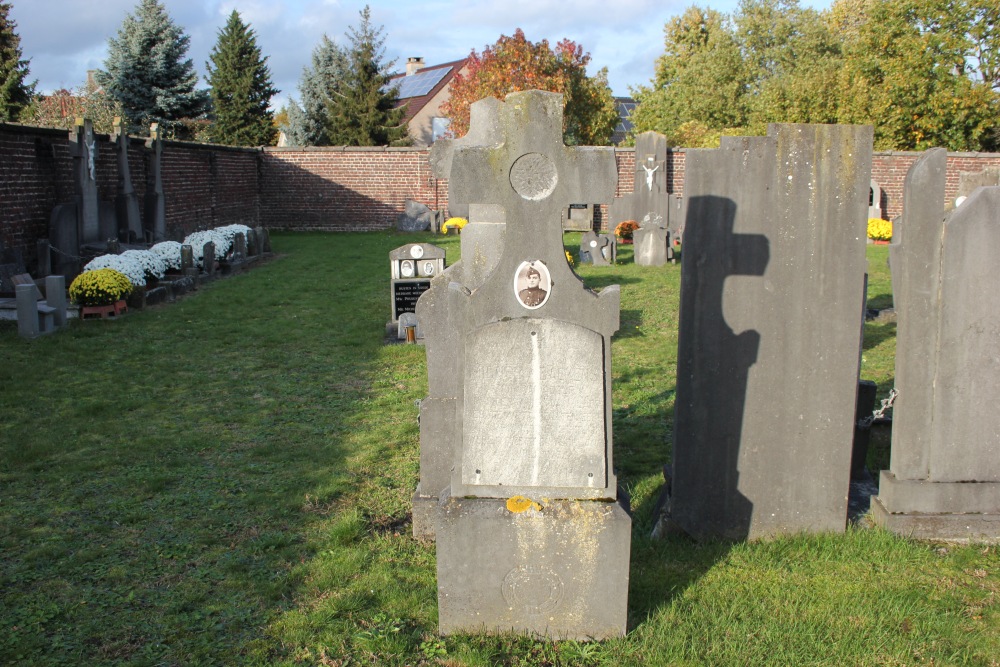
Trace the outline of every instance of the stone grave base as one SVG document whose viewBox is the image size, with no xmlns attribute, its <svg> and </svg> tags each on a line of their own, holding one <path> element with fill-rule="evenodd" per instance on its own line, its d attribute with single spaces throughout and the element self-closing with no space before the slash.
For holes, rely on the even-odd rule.
<svg viewBox="0 0 1000 667">
<path fill-rule="evenodd" d="M 631 520 L 620 503 L 593 501 L 539 501 L 541 506 L 515 500 L 452 498 L 441 504 L 437 529 L 437 566 L 440 634 L 513 632 L 558 639 L 604 639 L 626 634 Z"/>
<path fill-rule="evenodd" d="M 924 480 L 899 480 L 889 471 L 881 471 L 879 495 L 872 497 L 870 516 L 875 524 L 898 534 L 913 538 L 962 542 L 1000 542 L 1000 482 L 935 482 Z"/>
<path fill-rule="evenodd" d="M 439 497 L 421 495 L 419 484 L 412 498 L 412 519 L 413 537 L 418 540 L 431 542 L 435 540 L 436 534 L 436 527 L 441 511 Z"/>
</svg>

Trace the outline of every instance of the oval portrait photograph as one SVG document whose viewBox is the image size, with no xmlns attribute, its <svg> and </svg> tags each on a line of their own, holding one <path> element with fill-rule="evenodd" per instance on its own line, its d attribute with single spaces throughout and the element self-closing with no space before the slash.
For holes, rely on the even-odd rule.
<svg viewBox="0 0 1000 667">
<path fill-rule="evenodd" d="M 541 307 L 547 300 L 551 291 L 551 277 L 547 268 L 541 260 L 529 260 L 521 263 L 516 270 L 514 278 L 514 292 L 517 299 L 525 308 L 532 309 Z"/>
</svg>

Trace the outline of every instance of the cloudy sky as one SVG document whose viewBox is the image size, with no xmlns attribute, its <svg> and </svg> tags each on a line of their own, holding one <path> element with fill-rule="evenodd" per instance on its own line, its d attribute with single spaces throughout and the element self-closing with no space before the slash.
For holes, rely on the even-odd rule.
<svg viewBox="0 0 1000 667">
<path fill-rule="evenodd" d="M 644 85 L 652 78 L 655 58 L 661 54 L 664 22 L 692 4 L 692 0 L 434 0 L 422 1 L 370 0 L 374 24 L 384 26 L 386 54 L 400 69 L 408 57 L 423 57 L 428 65 L 457 60 L 496 41 L 501 34 L 511 35 L 519 26 L 533 43 L 547 38 L 551 45 L 566 37 L 579 43 L 594 57 L 588 70 L 592 75 L 601 67 L 608 67 L 610 84 L 616 95 L 628 95 L 630 86 Z M 257 33 L 259 46 L 268 58 L 273 82 L 281 91 L 272 104 L 278 108 L 290 96 L 298 98 L 297 85 L 302 70 L 323 33 L 344 45 L 346 28 L 356 24 L 365 0 L 162 0 L 174 22 L 192 38 L 188 54 L 201 76 L 219 31 L 234 8 Z M 10 0 L 24 56 L 30 60 L 30 79 L 37 79 L 39 92 L 76 88 L 85 81 L 87 70 L 103 68 L 109 37 L 115 36 L 126 14 L 134 12 L 139 0 Z M 696 3 L 729 13 L 737 6 L 737 0 L 709 0 Z M 823 7 L 829 2 L 814 0 L 804 4 Z"/>
</svg>

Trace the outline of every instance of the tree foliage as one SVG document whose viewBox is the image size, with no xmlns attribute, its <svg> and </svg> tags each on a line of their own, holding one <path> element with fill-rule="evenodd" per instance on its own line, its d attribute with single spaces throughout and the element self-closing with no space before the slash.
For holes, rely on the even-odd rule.
<svg viewBox="0 0 1000 667">
<path fill-rule="evenodd" d="M 29 74 L 29 60 L 23 59 L 19 36 L 16 32 L 17 23 L 9 17 L 11 5 L 5 2 L 0 2 L 0 121 L 17 120 L 21 114 L 29 105 L 34 94 L 34 83 L 27 83 L 26 79 Z"/>
<path fill-rule="evenodd" d="M 50 95 L 38 96 L 33 100 L 31 105 L 22 115 L 24 121 L 37 126 L 70 129 L 74 126 L 76 118 L 83 117 L 91 120 L 96 132 L 110 134 L 114 128 L 114 118 L 122 116 L 121 105 L 93 81 L 89 80 L 85 84 L 76 88 L 72 91 L 64 89 L 57 90 Z"/>
<path fill-rule="evenodd" d="M 343 90 L 350 68 L 347 51 L 335 43 L 325 33 L 311 55 L 312 65 L 304 67 L 299 84 L 301 99 L 301 106 L 294 100 L 290 100 L 286 108 L 288 121 L 282 125 L 290 146 L 316 146 L 329 144 L 326 129 L 329 103 L 338 92 Z"/>
<path fill-rule="evenodd" d="M 328 143 L 335 145 L 362 146 L 403 145 L 409 142 L 407 128 L 403 122 L 404 108 L 398 108 L 398 88 L 389 85 L 393 61 L 385 62 L 383 27 L 372 25 L 369 6 L 360 11 L 360 22 L 357 28 L 350 27 L 347 34 L 350 44 L 348 51 L 349 67 L 341 89 L 334 92 L 327 103 L 326 130 Z"/>
<path fill-rule="evenodd" d="M 196 89 L 198 78 L 191 59 L 185 59 L 190 39 L 169 17 L 164 6 L 157 0 L 140 0 L 134 14 L 127 15 L 118 32 L 117 38 L 108 38 L 109 53 L 104 70 L 97 73 L 97 79 L 109 95 L 121 103 L 127 121 L 135 128 L 145 129 L 150 122 L 158 122 L 165 131 L 176 130 L 181 127 L 180 120 L 198 118 L 205 115 L 209 107 L 209 96 L 207 91 Z"/>
<path fill-rule="evenodd" d="M 546 39 L 536 43 L 527 40 L 522 30 L 517 28 L 513 36 L 502 35 L 495 44 L 486 46 L 480 55 L 473 49 L 467 63 L 467 72 L 456 74 L 450 85 L 451 96 L 441 110 L 451 120 L 451 131 L 458 137 L 468 132 L 471 104 L 487 97 L 502 99 L 511 92 L 536 89 L 560 93 L 564 95 L 564 142 L 569 145 L 607 145 L 618 121 L 618 116 L 605 69 L 600 70 L 595 77 L 587 77 L 586 68 L 592 58 L 579 45 L 568 39 L 561 40 L 553 51 Z"/>
<path fill-rule="evenodd" d="M 672 142 L 702 138 L 731 127 L 733 132 L 761 134 L 771 122 L 862 123 L 875 125 L 875 148 L 909 150 L 941 145 L 954 150 L 980 150 L 995 147 L 1000 83 L 997 79 L 1000 38 L 996 28 L 997 3 L 984 0 L 839 0 L 825 12 L 800 7 L 797 0 L 743 0 L 731 17 L 694 6 L 666 24 L 664 53 L 657 62 L 657 77 L 650 85 L 634 91 L 640 105 L 632 117 L 637 133 L 651 129 L 663 133 Z"/>
<path fill-rule="evenodd" d="M 206 65 L 214 115 L 211 131 L 211 140 L 225 145 L 258 146 L 272 144 L 277 133 L 269 106 L 271 97 L 279 92 L 273 87 L 267 62 L 256 42 L 255 32 L 242 21 L 237 11 L 233 10 L 224 29 L 220 30 L 217 42 Z"/>
</svg>

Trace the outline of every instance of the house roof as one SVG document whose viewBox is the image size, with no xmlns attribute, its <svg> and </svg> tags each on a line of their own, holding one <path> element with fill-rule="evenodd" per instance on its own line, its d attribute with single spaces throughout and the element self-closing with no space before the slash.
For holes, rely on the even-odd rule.
<svg viewBox="0 0 1000 667">
<path fill-rule="evenodd" d="M 407 75 L 403 73 L 393 76 L 388 85 L 393 86 L 399 86 L 400 92 L 398 107 L 405 105 L 406 109 L 403 120 L 407 123 L 446 86 L 465 65 L 468 58 L 432 66 L 426 66 L 413 74 Z"/>
<path fill-rule="evenodd" d="M 619 117 L 619 121 L 612 135 L 612 143 L 616 145 L 622 142 L 633 129 L 633 124 L 631 120 L 631 115 L 637 105 L 636 101 L 629 97 L 615 97 L 614 100 Z"/>
</svg>

